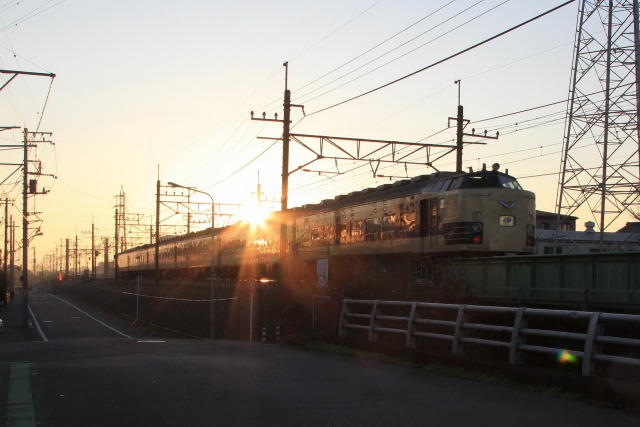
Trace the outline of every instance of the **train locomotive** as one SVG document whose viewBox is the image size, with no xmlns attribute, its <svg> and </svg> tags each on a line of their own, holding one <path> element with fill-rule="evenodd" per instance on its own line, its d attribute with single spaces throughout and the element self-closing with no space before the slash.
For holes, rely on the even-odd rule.
<svg viewBox="0 0 640 427">
<path fill-rule="evenodd" d="M 160 275 L 164 277 L 207 277 L 210 273 L 212 239 L 214 235 L 214 259 L 217 278 L 232 280 L 277 280 L 279 274 L 293 282 L 322 287 L 346 288 L 369 286 L 373 289 L 399 289 L 409 283 L 419 283 L 429 263 L 443 257 L 488 256 L 511 254 L 533 254 L 535 242 L 535 194 L 523 189 L 514 177 L 499 171 L 499 165 L 494 165 L 493 169 L 467 172 L 437 172 L 370 188 L 277 213 L 259 226 L 243 223 L 163 240 L 159 244 L 159 267 L 155 268 L 155 245 L 146 245 L 118 253 L 119 276 L 127 277 Z M 287 224 L 286 245 L 280 245 L 281 221 Z M 372 295 L 389 297 L 398 295 L 375 291 Z M 280 255 L 280 247 L 286 248 L 286 254 Z"/>
</svg>

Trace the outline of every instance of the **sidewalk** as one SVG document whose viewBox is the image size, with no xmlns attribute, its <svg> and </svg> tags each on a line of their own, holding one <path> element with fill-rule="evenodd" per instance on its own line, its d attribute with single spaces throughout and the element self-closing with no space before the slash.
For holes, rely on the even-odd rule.
<svg viewBox="0 0 640 427">
<path fill-rule="evenodd" d="M 26 328 L 23 327 L 23 316 L 21 303 L 22 299 L 20 295 L 17 295 L 13 302 L 8 302 L 6 307 L 0 305 L 0 319 L 2 319 L 4 326 L 4 331 L 0 333 L 0 344 L 14 342 L 39 341 L 40 339 L 36 330 L 31 325 L 31 320 L 29 316 L 29 322 L 30 326 Z"/>
</svg>

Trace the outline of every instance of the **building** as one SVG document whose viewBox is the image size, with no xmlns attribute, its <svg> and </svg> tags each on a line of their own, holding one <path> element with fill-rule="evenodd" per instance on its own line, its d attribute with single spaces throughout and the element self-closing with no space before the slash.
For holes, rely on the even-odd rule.
<svg viewBox="0 0 640 427">
<path fill-rule="evenodd" d="M 640 232 L 603 232 L 601 242 L 601 233 L 594 230 L 595 223 L 591 222 L 585 222 L 585 231 L 575 231 L 575 218 L 573 221 L 573 229 L 560 230 L 556 237 L 554 228 L 548 229 L 536 229 L 536 254 L 540 255 L 547 254 L 567 254 L 604 252 L 640 251 Z M 622 230 L 631 228 L 622 227 Z"/>
<path fill-rule="evenodd" d="M 543 230 L 555 230 L 558 218 L 558 214 L 544 211 L 536 210 L 536 229 Z M 576 220 L 579 218 L 572 216 L 566 216 L 564 221 L 561 225 L 561 230 L 566 231 L 576 231 Z"/>
</svg>

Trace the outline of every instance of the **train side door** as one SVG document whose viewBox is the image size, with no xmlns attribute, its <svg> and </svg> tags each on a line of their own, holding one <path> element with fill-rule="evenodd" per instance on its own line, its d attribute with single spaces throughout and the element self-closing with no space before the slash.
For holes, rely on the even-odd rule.
<svg viewBox="0 0 640 427">
<path fill-rule="evenodd" d="M 431 198 L 429 199 L 424 199 L 420 201 L 420 236 L 424 238 L 423 252 L 431 251 L 436 249 L 438 245 L 438 232 L 440 219 L 439 202 L 437 198 Z"/>
</svg>

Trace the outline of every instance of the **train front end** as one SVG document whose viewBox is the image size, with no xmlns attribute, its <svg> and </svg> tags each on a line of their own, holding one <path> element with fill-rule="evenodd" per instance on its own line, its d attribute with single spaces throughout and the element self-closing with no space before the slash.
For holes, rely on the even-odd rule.
<svg viewBox="0 0 640 427">
<path fill-rule="evenodd" d="M 445 193 L 442 223 L 442 243 L 444 251 L 461 250 L 470 255 L 534 254 L 535 241 L 535 193 L 523 189 L 514 177 L 498 171 L 498 166 L 494 164 L 494 170 L 489 171 L 485 170 L 469 173 L 460 178 L 456 188 Z"/>
</svg>

